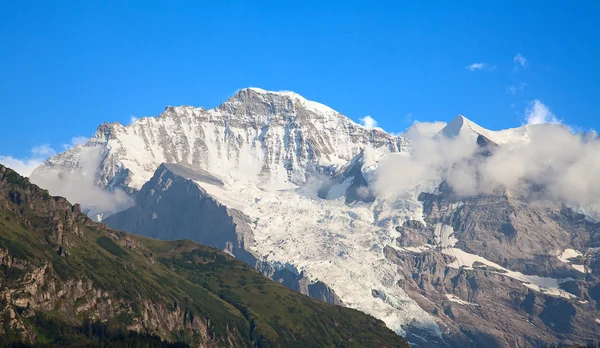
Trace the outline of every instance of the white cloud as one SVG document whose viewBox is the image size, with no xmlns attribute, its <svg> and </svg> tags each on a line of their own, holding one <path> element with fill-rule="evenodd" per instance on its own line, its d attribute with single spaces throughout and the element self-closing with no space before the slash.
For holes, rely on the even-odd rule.
<svg viewBox="0 0 600 348">
<path fill-rule="evenodd" d="M 527 124 L 542 124 L 549 123 L 554 124 L 561 123 L 551 111 L 547 106 L 540 101 L 536 99 L 531 102 L 530 103 L 525 112 L 525 118 Z"/>
<path fill-rule="evenodd" d="M 35 168 L 41 164 L 47 159 L 52 156 L 56 154 L 56 152 L 49 144 L 43 144 L 38 146 L 34 147 L 30 150 L 31 155 L 23 158 L 16 158 L 12 156 L 6 156 L 0 155 L 0 163 L 14 170 L 23 176 L 29 176 Z"/>
<path fill-rule="evenodd" d="M 127 193 L 120 189 L 116 188 L 112 191 L 105 190 L 96 185 L 95 171 L 103 160 L 101 147 L 84 147 L 75 151 L 75 156 L 77 163 L 77 169 L 72 171 L 64 172 L 57 170 L 48 169 L 41 172 L 37 172 L 29 179 L 35 184 L 49 191 L 51 195 L 56 195 L 65 197 L 72 203 L 80 203 L 90 216 L 94 216 L 99 213 L 112 213 L 123 210 L 133 205 L 133 200 Z"/>
<path fill-rule="evenodd" d="M 449 139 L 442 137 L 418 137 L 411 141 L 411 153 L 406 155 L 391 154 L 381 160 L 377 170 L 373 187 L 379 196 L 396 198 L 406 193 L 413 194 L 412 190 L 432 192 L 444 179 L 458 195 L 467 196 L 507 189 L 513 194 L 535 200 L 569 205 L 586 212 L 595 218 L 600 218 L 600 187 L 597 183 L 597 179 L 600 175 L 600 140 L 595 133 L 585 134 L 574 134 L 571 128 L 561 124 L 547 124 L 559 120 L 540 100 L 535 100 L 531 104 L 527 112 L 531 124 L 536 124 L 527 128 L 528 141 L 520 145 L 501 145 L 492 149 L 486 156 L 475 156 L 480 150 L 475 141 L 459 137 Z"/>
<path fill-rule="evenodd" d="M 71 142 L 73 145 L 74 146 L 82 145 L 86 143 L 88 139 L 87 137 L 81 136 L 76 136 L 71 139 Z"/>
<path fill-rule="evenodd" d="M 517 53 L 513 59 L 514 63 L 518 66 L 525 67 L 527 64 L 527 60 L 519 53 Z"/>
<path fill-rule="evenodd" d="M 410 155 L 394 154 L 385 157 L 378 163 L 377 176 L 373 188 L 378 195 L 385 197 L 395 196 L 429 182 L 440 183 L 444 171 L 455 163 L 460 162 L 472 156 L 477 146 L 475 142 L 469 142 L 460 137 L 449 139 L 442 137 L 417 136 L 411 139 L 411 150 Z"/>
<path fill-rule="evenodd" d="M 514 193 L 526 196 L 534 192 L 540 198 L 586 206 L 600 206 L 600 188 L 596 183 L 596 179 L 600 174 L 600 141 L 595 138 L 584 140 L 562 125 L 540 125 L 530 129 L 530 142 L 518 148 L 499 146 L 490 157 L 473 157 L 478 150 L 474 141 L 470 142 L 460 137 L 454 139 L 438 138 L 420 138 L 413 142 L 410 156 L 389 156 L 381 162 L 374 187 L 381 195 L 396 194 L 412 189 L 429 181 L 438 184 L 445 179 L 457 194 L 466 196 L 482 193 L 490 193 L 497 189 L 508 188 Z M 544 194 L 540 197 L 540 187 L 544 187 Z"/>
<path fill-rule="evenodd" d="M 47 144 L 43 144 L 35 147 L 31 149 L 31 153 L 35 156 L 40 157 L 50 157 L 56 154 L 56 151 Z"/>
<path fill-rule="evenodd" d="M 370 129 L 376 128 L 378 124 L 376 120 L 370 116 L 366 116 L 362 118 L 361 117 L 360 121 L 363 127 Z"/>
<path fill-rule="evenodd" d="M 87 137 L 81 136 L 77 136 L 72 138 L 70 143 L 67 144 L 63 144 L 62 146 L 64 150 L 67 150 L 75 146 L 82 145 L 86 143 L 88 139 Z"/>
<path fill-rule="evenodd" d="M 30 151 L 31 155 L 23 158 L 16 158 L 12 156 L 0 155 L 0 163 L 18 172 L 20 175 L 28 177 L 33 171 L 37 167 L 43 163 L 49 158 L 57 154 L 57 151 L 48 144 L 44 144 L 33 147 Z M 62 147 L 67 151 L 71 147 L 84 144 L 89 139 L 80 135 L 72 138 L 70 144 L 63 144 Z"/>
<path fill-rule="evenodd" d="M 508 87 L 507 86 L 507 91 L 510 93 L 514 95 L 518 93 L 516 92 L 523 92 L 526 85 L 528 85 L 524 82 L 522 82 L 518 85 L 512 85 Z"/>
<path fill-rule="evenodd" d="M 15 158 L 11 156 L 0 156 L 0 163 L 7 167 L 12 169 L 18 173 L 23 176 L 29 176 L 34 169 L 41 164 L 47 159 L 38 157 L 21 159 Z"/>
<path fill-rule="evenodd" d="M 31 156 L 24 158 L 17 158 L 10 156 L 0 156 L 0 163 L 14 170 L 23 176 L 29 177 L 33 183 L 47 190 L 53 195 L 65 196 L 71 203 L 79 203 L 86 209 L 92 212 L 98 212 L 113 213 L 127 208 L 133 204 L 132 198 L 126 193 L 118 188 L 111 192 L 96 186 L 94 173 L 101 160 L 101 154 L 96 147 L 76 149 L 80 152 L 80 161 L 78 170 L 66 173 L 50 170 L 31 176 L 32 172 L 57 152 L 48 145 L 44 144 L 31 149 Z M 78 136 L 72 138 L 70 144 L 62 145 L 67 148 L 83 144 L 88 140 L 84 137 Z"/>
<path fill-rule="evenodd" d="M 472 71 L 490 70 L 494 70 L 495 68 L 495 66 L 484 62 L 480 62 L 478 63 L 474 63 L 466 67 L 467 70 Z"/>
<path fill-rule="evenodd" d="M 135 123 L 138 119 L 138 118 L 132 115 L 130 117 L 130 124 L 131 124 Z"/>
<path fill-rule="evenodd" d="M 435 122 L 422 122 L 416 121 L 404 132 L 403 136 L 411 139 L 415 139 L 421 137 L 432 137 L 441 131 L 447 124 L 446 122 L 437 121 Z"/>
</svg>

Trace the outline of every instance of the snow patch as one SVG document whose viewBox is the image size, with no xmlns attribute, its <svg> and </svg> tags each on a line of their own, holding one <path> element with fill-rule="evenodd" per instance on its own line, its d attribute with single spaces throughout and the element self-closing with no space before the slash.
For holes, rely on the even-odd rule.
<svg viewBox="0 0 600 348">
<path fill-rule="evenodd" d="M 346 178 L 343 182 L 332 186 L 329 190 L 327 194 L 327 199 L 337 199 L 343 197 L 348 189 L 352 184 L 354 179 L 354 177 L 348 177 L 350 178 Z"/>
<path fill-rule="evenodd" d="M 519 272 L 511 271 L 499 265 L 480 256 L 466 252 L 457 248 L 447 248 L 442 250 L 442 253 L 454 257 L 456 260 L 446 266 L 458 269 L 460 268 L 473 269 L 473 263 L 478 262 L 494 268 L 491 272 L 509 277 L 522 282 L 524 286 L 539 292 L 549 295 L 571 299 L 576 298 L 576 296 L 561 289 L 560 284 L 570 279 L 561 279 L 542 277 L 530 275 L 526 275 Z"/>
<path fill-rule="evenodd" d="M 453 247 L 459 241 L 454 236 L 454 231 L 452 226 L 438 223 L 434 227 L 434 242 L 442 248 L 446 248 Z"/>
<path fill-rule="evenodd" d="M 478 306 L 478 304 L 466 301 L 463 300 L 456 296 L 452 294 L 446 294 L 445 296 L 447 297 L 449 301 L 464 305 Z"/>
<path fill-rule="evenodd" d="M 436 247 L 434 246 L 429 244 L 425 244 L 423 245 L 422 245 L 414 247 L 406 247 L 398 248 L 401 250 L 406 250 L 415 253 L 421 253 L 433 250 Z"/>
<path fill-rule="evenodd" d="M 572 249 L 565 249 L 562 253 L 562 254 L 557 257 L 560 261 L 569 265 L 573 268 L 582 273 L 586 273 L 586 270 L 584 265 L 578 264 L 573 264 L 573 262 L 571 259 L 583 256 L 583 254 L 579 251 Z"/>
</svg>

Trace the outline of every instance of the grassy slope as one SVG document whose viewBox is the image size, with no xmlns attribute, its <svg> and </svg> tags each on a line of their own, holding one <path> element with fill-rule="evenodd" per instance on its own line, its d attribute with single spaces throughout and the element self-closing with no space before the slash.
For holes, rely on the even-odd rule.
<svg viewBox="0 0 600 348">
<path fill-rule="evenodd" d="M 322 347 L 329 346 L 406 347 L 406 341 L 386 328 L 382 322 L 355 310 L 329 305 L 299 294 L 271 281 L 248 266 L 217 250 L 188 241 L 164 242 L 118 232 L 93 222 L 73 208 L 64 199 L 52 197 L 13 172 L 0 166 L 0 249 L 7 249 L 15 259 L 27 262 L 32 267 L 50 264 L 45 276 L 61 283 L 76 279 L 91 279 L 95 288 L 113 291 L 114 297 L 130 304 L 127 308 L 117 308 L 118 317 L 113 319 L 125 324 L 132 323 L 145 300 L 163 304 L 169 311 L 185 310 L 184 320 L 201 320 L 208 322 L 212 343 L 218 346 L 233 343 L 238 346 Z M 25 270 L 3 266 L 5 272 L 0 273 L 3 289 L 22 286 Z M 58 300 L 55 309 L 43 314 L 71 325 L 81 325 L 85 315 L 72 316 Z M 182 330 L 167 338 L 196 343 L 202 341 L 197 332 Z M 56 236 L 57 223 L 63 223 L 67 243 L 62 245 Z M 133 239 L 133 247 L 123 246 L 126 238 Z M 74 233 L 70 221 L 74 221 L 81 233 Z"/>
</svg>

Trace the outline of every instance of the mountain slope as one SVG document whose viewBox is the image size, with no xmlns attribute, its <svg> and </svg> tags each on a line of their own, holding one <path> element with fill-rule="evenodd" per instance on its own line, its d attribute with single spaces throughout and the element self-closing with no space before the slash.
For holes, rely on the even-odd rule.
<svg viewBox="0 0 600 348">
<path fill-rule="evenodd" d="M 0 293 L 2 300 L 2 327 L 15 338 L 26 341 L 52 343 L 52 339 L 43 335 L 48 322 L 74 326 L 81 325 L 84 319 L 99 320 L 114 325 L 121 323 L 126 329 L 158 335 L 165 339 L 184 341 L 195 346 L 273 346 L 282 347 L 305 346 L 358 346 L 407 347 L 406 341 L 389 330 L 380 322 L 357 311 L 330 305 L 303 296 L 272 282 L 244 264 L 217 250 L 187 241 L 162 242 L 113 230 L 91 220 L 81 213 L 78 205 L 72 206 L 64 198 L 52 196 L 9 169 L 0 165 L 0 247 L 2 271 Z"/>
<path fill-rule="evenodd" d="M 223 250 L 254 267 L 277 282 L 306 295 L 334 304 L 342 304 L 333 292 L 321 282 L 313 282 L 300 275 L 285 269 L 275 269 L 267 263 L 259 261 L 260 255 L 253 253 L 247 248 L 254 244 L 252 224 L 250 218 L 238 210 L 223 205 L 203 189 L 202 185 L 215 184 L 220 187 L 223 185 L 221 181 L 200 170 L 176 164 L 162 164 L 155 173 L 152 179 L 145 184 L 136 196 L 136 205 L 124 211 L 111 215 L 102 221 L 107 225 L 116 229 L 163 240 L 187 239 Z"/>
</svg>

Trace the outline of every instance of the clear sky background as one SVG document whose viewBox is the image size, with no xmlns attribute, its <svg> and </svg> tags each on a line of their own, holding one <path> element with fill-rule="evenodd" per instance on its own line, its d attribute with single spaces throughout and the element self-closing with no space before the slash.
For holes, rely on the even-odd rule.
<svg viewBox="0 0 600 348">
<path fill-rule="evenodd" d="M 367 2 L 345 1 L 0 1 L 0 157 L 35 161 L 62 149 L 64 145 L 92 135 L 100 122 L 129 122 L 132 117 L 159 115 L 167 105 L 194 105 L 209 108 L 220 104 L 242 87 L 253 86 L 271 90 L 292 90 L 312 100 L 322 102 L 357 121 L 370 114 L 387 132 L 403 132 L 413 121 L 448 121 L 460 113 L 488 129 L 515 127 L 527 123 L 528 108 L 546 120 L 557 119 L 580 130 L 600 129 L 600 1 L 448 1 L 371 1 Z"/>
</svg>

